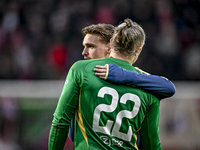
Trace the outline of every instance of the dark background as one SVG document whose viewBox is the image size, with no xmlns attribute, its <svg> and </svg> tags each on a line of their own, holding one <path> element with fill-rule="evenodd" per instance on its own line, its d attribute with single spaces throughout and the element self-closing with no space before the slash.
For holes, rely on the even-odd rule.
<svg viewBox="0 0 200 150">
<path fill-rule="evenodd" d="M 129 18 L 138 23 L 144 28 L 147 37 L 145 45 L 139 58 L 134 65 L 151 74 L 164 76 L 173 81 L 177 88 L 176 94 L 169 100 L 161 102 L 161 117 L 160 122 L 162 146 L 164 150 L 200 150 L 199 140 L 200 132 L 199 128 L 200 104 L 199 88 L 200 72 L 200 0 L 0 0 L 0 150 L 46 150 L 47 146 L 48 136 L 54 111 L 68 71 L 71 65 L 77 61 L 83 59 L 82 52 L 83 48 L 82 43 L 83 37 L 81 33 L 81 29 L 88 25 L 100 23 L 109 23 L 116 26 L 124 21 L 124 19 Z M 72 149 L 72 143 L 68 141 L 66 148 Z"/>
<path fill-rule="evenodd" d="M 81 53 L 83 49 L 82 43 L 83 37 L 80 30 L 87 25 L 99 23 L 109 23 L 116 26 L 124 21 L 125 18 L 129 18 L 138 23 L 144 28 L 147 36 L 146 43 L 138 60 L 134 65 L 152 74 L 162 75 L 172 80 L 176 80 L 199 81 L 200 76 L 200 1 L 198 0 L 108 0 L 32 0 L 0 0 L 0 79 L 38 80 L 45 79 L 64 79 L 70 66 L 76 61 L 82 59 Z"/>
</svg>

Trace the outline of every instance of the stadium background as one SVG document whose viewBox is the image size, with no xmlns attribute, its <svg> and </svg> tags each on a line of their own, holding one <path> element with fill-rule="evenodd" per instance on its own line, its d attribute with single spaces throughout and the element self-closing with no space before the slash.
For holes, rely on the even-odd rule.
<svg viewBox="0 0 200 150">
<path fill-rule="evenodd" d="M 114 25 L 118 25 L 127 17 L 139 23 L 145 30 L 147 37 L 145 46 L 140 56 L 135 65 L 151 74 L 162 75 L 168 78 L 174 82 L 177 88 L 177 92 L 174 97 L 161 101 L 160 134 L 164 150 L 200 150 L 200 126 L 200 98 L 199 94 L 200 86 L 199 82 L 200 78 L 200 0 L 101 0 L 1 0 L 0 3 L 0 115 L 0 149 L 11 150 L 43 150 L 47 149 L 47 141 L 53 113 L 67 73 L 70 67 L 75 61 L 83 59 L 81 53 L 83 49 L 81 29 L 87 25 L 99 23 L 109 23 Z"/>
</svg>

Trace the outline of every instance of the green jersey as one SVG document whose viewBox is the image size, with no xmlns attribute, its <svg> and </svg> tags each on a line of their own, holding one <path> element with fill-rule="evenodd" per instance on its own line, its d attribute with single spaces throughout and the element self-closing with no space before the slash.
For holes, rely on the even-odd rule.
<svg viewBox="0 0 200 150">
<path fill-rule="evenodd" d="M 63 149 L 67 137 L 70 123 L 76 109 L 76 123 L 74 145 L 75 150 L 95 150 L 120 149 L 130 150 L 138 149 L 136 143 L 138 130 L 141 134 L 141 149 L 151 149 L 155 150 L 162 149 L 160 144 L 158 127 L 159 123 L 159 100 L 154 96 L 140 89 L 135 88 L 123 85 L 115 84 L 105 81 L 96 76 L 94 71 L 95 65 L 115 64 L 127 70 L 139 72 L 129 62 L 119 59 L 109 57 L 109 58 L 90 60 L 77 61 L 70 69 L 55 112 L 49 138 L 49 150 L 59 150 Z"/>
</svg>

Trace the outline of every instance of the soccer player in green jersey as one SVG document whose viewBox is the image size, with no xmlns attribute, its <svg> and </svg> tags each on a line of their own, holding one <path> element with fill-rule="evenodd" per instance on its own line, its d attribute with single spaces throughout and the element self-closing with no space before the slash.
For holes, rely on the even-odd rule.
<svg viewBox="0 0 200 150">
<path fill-rule="evenodd" d="M 142 28 L 138 24 L 133 22 L 129 19 L 126 19 L 124 23 L 120 24 L 115 30 L 115 32 L 111 41 L 111 53 L 109 58 L 88 60 L 76 62 L 71 68 L 67 76 L 66 81 L 55 112 L 49 138 L 49 150 L 60 150 L 64 147 L 68 132 L 70 123 L 76 108 L 78 108 L 76 115 L 76 126 L 75 130 L 76 134 L 74 141 L 75 149 L 90 149 L 94 150 L 105 149 L 138 149 L 136 144 L 138 131 L 141 131 L 141 149 L 162 149 L 160 144 L 158 128 L 159 120 L 159 99 L 153 95 L 140 89 L 122 85 L 118 85 L 102 80 L 95 75 L 94 69 L 97 64 L 103 66 L 106 64 L 115 64 L 127 70 L 138 72 L 132 65 L 137 59 L 145 42 L 145 34 Z"/>
<path fill-rule="evenodd" d="M 107 80 L 116 83 L 131 84 L 139 88 L 146 90 L 151 93 L 152 93 L 161 99 L 172 96 L 175 92 L 175 87 L 172 82 L 168 80 L 165 78 L 159 76 L 141 73 L 144 71 L 141 71 L 138 67 L 137 69 L 141 72 L 139 73 L 132 71 L 130 71 L 127 76 L 126 70 L 123 69 L 115 65 L 110 64 L 108 69 L 104 66 L 95 66 L 99 69 L 94 70 L 100 72 L 95 74 L 105 78 L 106 73 L 108 75 Z M 91 59 L 95 59 L 109 57 L 110 53 L 110 40 L 113 35 L 114 31 L 114 26 L 110 24 L 104 24 L 100 23 L 100 24 L 86 26 L 86 27 L 82 29 L 82 33 L 84 37 L 83 43 L 84 49 L 82 53 L 82 54 L 86 60 Z M 73 142 L 74 130 L 74 121 L 72 121 L 72 125 L 70 127 L 69 133 L 69 137 Z M 140 140 L 138 140 L 137 143 L 138 145 Z"/>
</svg>

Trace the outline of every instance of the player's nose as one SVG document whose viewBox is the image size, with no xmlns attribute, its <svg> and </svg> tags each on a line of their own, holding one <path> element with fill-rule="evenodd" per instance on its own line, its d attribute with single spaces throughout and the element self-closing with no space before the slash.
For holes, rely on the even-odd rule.
<svg viewBox="0 0 200 150">
<path fill-rule="evenodd" d="M 89 54 L 88 53 L 87 48 L 84 48 L 82 52 L 83 57 L 84 56 Z"/>
</svg>

